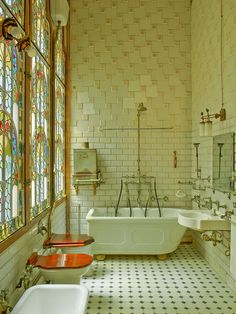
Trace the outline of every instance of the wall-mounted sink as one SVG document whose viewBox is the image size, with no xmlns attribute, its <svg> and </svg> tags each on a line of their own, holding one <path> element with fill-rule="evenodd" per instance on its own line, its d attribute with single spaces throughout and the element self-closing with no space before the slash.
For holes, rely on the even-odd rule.
<svg viewBox="0 0 236 314">
<path fill-rule="evenodd" d="M 26 290 L 12 311 L 11 314 L 52 314 L 85 314 L 87 305 L 88 297 L 88 290 L 86 287 L 79 285 L 59 285 L 55 284 L 53 285 L 47 284 L 49 285 L 40 285 L 34 286 Z"/>
<path fill-rule="evenodd" d="M 178 223 L 186 227 L 196 230 L 230 230 L 230 222 L 227 220 L 220 218 L 220 216 L 215 216 L 210 214 L 209 210 L 180 210 L 178 216 Z"/>
</svg>

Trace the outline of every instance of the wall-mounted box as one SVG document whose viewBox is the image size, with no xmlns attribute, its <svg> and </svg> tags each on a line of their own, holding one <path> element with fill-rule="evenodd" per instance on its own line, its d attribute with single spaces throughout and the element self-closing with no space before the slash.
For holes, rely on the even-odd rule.
<svg viewBox="0 0 236 314">
<path fill-rule="evenodd" d="M 96 188 L 101 182 L 100 171 L 98 171 L 97 166 L 97 153 L 96 149 L 74 149 L 73 154 L 74 160 L 74 164 L 73 184 L 76 190 L 77 194 L 78 194 L 80 185 L 91 185 L 93 188 L 94 195 L 96 192 Z"/>
<path fill-rule="evenodd" d="M 97 153 L 96 149 L 74 149 L 74 174 L 85 173 L 96 174 L 97 172 Z"/>
</svg>

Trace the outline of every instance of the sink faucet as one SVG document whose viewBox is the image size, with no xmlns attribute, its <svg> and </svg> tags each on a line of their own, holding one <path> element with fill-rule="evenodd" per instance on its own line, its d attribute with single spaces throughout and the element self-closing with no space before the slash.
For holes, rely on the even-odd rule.
<svg viewBox="0 0 236 314">
<path fill-rule="evenodd" d="M 221 205 L 219 201 L 212 201 L 212 204 L 216 204 L 216 205 L 215 209 L 212 205 L 212 215 L 216 216 L 219 211 L 220 208 L 224 208 L 225 210 L 227 209 L 227 205 L 223 204 L 225 205 Z"/>
<path fill-rule="evenodd" d="M 204 205 L 208 208 L 206 209 L 212 210 L 213 201 L 212 201 L 211 197 L 207 197 L 202 199 L 205 201 Z"/>
<path fill-rule="evenodd" d="M 217 206 L 215 207 L 212 206 L 212 214 L 213 216 L 217 216 L 217 212 L 219 212 L 220 204 L 221 203 L 217 200 L 218 201 L 212 201 L 212 204 L 215 204 Z"/>
<path fill-rule="evenodd" d="M 220 218 L 228 220 L 231 220 L 231 215 L 234 213 L 233 210 L 226 210 L 224 215 L 221 215 Z"/>
<path fill-rule="evenodd" d="M 218 210 L 220 208 L 227 209 L 227 205 L 223 204 L 225 205 L 220 205 L 220 202 L 218 205 Z"/>
<path fill-rule="evenodd" d="M 207 209 L 211 211 L 211 213 L 213 216 L 217 216 L 217 211 L 219 211 L 219 209 L 221 206 L 219 205 L 219 201 L 213 201 L 211 197 L 207 197 L 203 199 L 205 202 L 205 204 L 204 204 L 207 208 Z M 214 203 L 216 206 L 215 208 L 213 205 Z"/>
<path fill-rule="evenodd" d="M 200 195 L 194 195 L 192 199 L 191 198 L 192 201 L 197 203 L 199 209 L 201 206 L 201 202 Z"/>
</svg>

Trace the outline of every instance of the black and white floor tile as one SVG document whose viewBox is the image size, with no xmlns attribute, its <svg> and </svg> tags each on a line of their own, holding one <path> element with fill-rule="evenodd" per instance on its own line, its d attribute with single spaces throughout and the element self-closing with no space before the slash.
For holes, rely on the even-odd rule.
<svg viewBox="0 0 236 314">
<path fill-rule="evenodd" d="M 108 256 L 105 261 L 94 261 L 89 275 L 82 278 L 81 283 L 89 289 L 89 298 L 87 310 L 87 314 L 236 314 L 236 296 L 217 276 L 207 263 L 191 245 L 180 245 L 177 251 L 173 252 L 167 260 L 163 261 L 158 260 L 155 256 Z"/>
</svg>

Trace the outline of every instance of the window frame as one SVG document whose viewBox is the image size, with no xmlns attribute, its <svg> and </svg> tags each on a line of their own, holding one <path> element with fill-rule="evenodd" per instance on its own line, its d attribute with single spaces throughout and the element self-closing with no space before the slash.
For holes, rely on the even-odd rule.
<svg viewBox="0 0 236 314">
<path fill-rule="evenodd" d="M 2 252 L 31 229 L 35 225 L 41 220 L 48 215 L 50 209 L 54 201 L 56 207 L 65 202 L 66 204 L 66 230 L 69 231 L 69 210 L 68 210 L 70 201 L 67 192 L 70 188 L 70 171 L 69 154 L 66 150 L 70 147 L 69 132 L 69 96 L 68 89 L 69 91 L 68 69 L 69 65 L 67 56 L 69 51 L 69 41 L 67 40 L 69 37 L 69 24 L 63 28 L 64 49 L 65 55 L 65 131 L 64 133 L 65 149 L 64 163 L 66 168 L 64 182 L 65 190 L 65 194 L 58 199 L 55 199 L 53 184 L 53 173 L 55 152 L 54 151 L 54 129 L 53 124 L 55 117 L 54 118 L 55 86 L 55 78 L 53 50 L 55 43 L 55 30 L 56 28 L 51 18 L 49 10 L 49 1 L 46 1 L 46 16 L 51 30 L 50 41 L 50 57 L 49 61 L 51 65 L 50 70 L 50 107 L 50 120 L 49 118 L 50 126 L 50 163 L 49 176 L 50 198 L 49 202 L 50 206 L 36 217 L 30 220 L 30 211 L 31 207 L 30 194 L 30 186 L 29 181 L 31 169 L 27 166 L 30 158 L 29 154 L 30 150 L 29 141 L 29 134 L 30 109 L 31 103 L 26 102 L 30 94 L 31 76 L 31 60 L 27 55 L 25 58 L 25 65 L 24 70 L 25 75 L 23 88 L 24 96 L 24 143 L 25 147 L 24 154 L 24 201 L 25 223 L 23 226 L 0 242 L 0 253 Z M 24 6 L 25 10 L 24 23 L 25 27 L 24 32 L 31 37 L 32 33 L 30 28 L 32 17 L 32 2 L 24 0 Z M 4 8 L 13 17 L 13 13 L 4 1 L 0 0 Z"/>
</svg>

